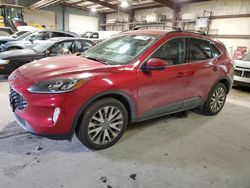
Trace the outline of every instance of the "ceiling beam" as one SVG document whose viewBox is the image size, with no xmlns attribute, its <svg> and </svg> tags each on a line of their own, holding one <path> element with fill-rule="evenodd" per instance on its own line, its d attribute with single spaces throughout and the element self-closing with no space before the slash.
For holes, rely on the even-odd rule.
<svg viewBox="0 0 250 188">
<path fill-rule="evenodd" d="M 82 6 L 80 6 L 70 3 L 63 3 L 61 4 L 67 7 L 74 8 L 86 11 L 90 12 L 89 11 L 91 10 Z M 106 14 L 102 12 L 98 12 L 99 15 L 104 15 Z"/>
<path fill-rule="evenodd" d="M 87 0 L 81 0 L 71 3 L 68 4 L 75 5 L 85 2 Z"/>
<path fill-rule="evenodd" d="M 177 3 L 174 2 L 170 0 L 154 0 L 154 1 L 159 3 L 172 9 L 176 9 L 177 7 Z"/>
<path fill-rule="evenodd" d="M 115 4 L 111 4 L 105 1 L 95 0 L 87 0 L 89 1 L 103 6 L 107 7 L 111 9 L 115 10 L 119 11 L 118 10 L 125 13 L 129 14 L 129 10 L 126 10 L 119 7 L 119 5 Z"/>
<path fill-rule="evenodd" d="M 61 0 L 41 0 L 35 3 L 30 6 L 29 7 L 29 8 L 34 9 L 41 9 L 54 4 L 61 3 Z"/>
</svg>

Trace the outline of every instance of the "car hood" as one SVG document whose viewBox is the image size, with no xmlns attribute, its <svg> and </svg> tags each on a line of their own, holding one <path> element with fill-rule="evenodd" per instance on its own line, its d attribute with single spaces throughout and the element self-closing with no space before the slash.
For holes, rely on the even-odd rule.
<svg viewBox="0 0 250 188">
<path fill-rule="evenodd" d="M 13 59 L 25 57 L 35 55 L 38 53 L 31 49 L 22 49 L 20 50 L 15 50 L 7 51 L 0 53 L 0 59 Z"/>
<path fill-rule="evenodd" d="M 4 44 L 4 46 L 9 47 L 10 46 L 19 45 L 30 44 L 31 42 L 27 40 L 18 40 L 14 41 L 10 41 Z"/>
<path fill-rule="evenodd" d="M 17 41 L 17 39 L 15 38 L 3 36 L 0 36 L 0 41 L 4 42 L 5 41 Z"/>
<path fill-rule="evenodd" d="M 250 68 L 250 61 L 238 60 L 234 60 L 234 65 L 236 69 L 237 67 L 240 68 Z"/>
<path fill-rule="evenodd" d="M 90 60 L 80 56 L 72 55 L 66 55 L 68 56 L 51 57 L 42 59 L 25 65 L 21 67 L 17 70 L 20 74 L 26 78 L 35 82 L 42 80 L 46 80 L 55 78 L 70 77 L 89 77 L 94 76 L 105 73 L 117 72 L 124 71 L 124 66 L 116 66 L 106 65 L 96 61 Z"/>
</svg>

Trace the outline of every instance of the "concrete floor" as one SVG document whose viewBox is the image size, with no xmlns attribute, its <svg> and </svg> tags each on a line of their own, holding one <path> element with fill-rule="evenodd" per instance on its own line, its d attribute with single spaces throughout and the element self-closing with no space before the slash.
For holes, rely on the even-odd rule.
<svg viewBox="0 0 250 188">
<path fill-rule="evenodd" d="M 101 151 L 92 151 L 80 144 L 75 137 L 71 143 L 66 141 L 54 141 L 34 136 L 23 131 L 15 122 L 8 105 L 8 85 L 5 79 L 0 79 L 0 187 L 16 187 L 35 188 L 46 187 L 56 188 L 64 187 L 73 188 L 77 187 L 86 188 L 132 188 L 136 187 L 147 188 L 165 188 L 169 187 L 198 188 L 214 187 L 219 188 L 250 188 L 250 89 L 235 88 L 231 91 L 224 109 L 219 115 L 212 117 L 203 116 L 192 112 L 177 114 L 130 126 L 120 141 L 112 147 Z M 130 177 L 131 174 L 136 174 L 135 180 Z M 36 150 L 39 145 L 41 150 Z"/>
</svg>

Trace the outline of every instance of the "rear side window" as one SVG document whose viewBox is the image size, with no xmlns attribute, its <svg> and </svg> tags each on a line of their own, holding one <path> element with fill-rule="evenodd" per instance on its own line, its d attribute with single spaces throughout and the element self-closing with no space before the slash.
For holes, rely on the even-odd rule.
<svg viewBox="0 0 250 188">
<path fill-rule="evenodd" d="M 189 47 L 190 50 L 189 55 L 189 61 L 193 61 L 206 60 L 211 59 L 220 55 L 220 52 L 214 44 L 209 41 L 200 39 L 192 38 L 190 38 L 189 41 L 190 41 L 189 44 L 190 44 Z"/>
<path fill-rule="evenodd" d="M 65 34 L 64 33 L 56 32 L 52 32 L 52 37 L 65 37 Z"/>
</svg>

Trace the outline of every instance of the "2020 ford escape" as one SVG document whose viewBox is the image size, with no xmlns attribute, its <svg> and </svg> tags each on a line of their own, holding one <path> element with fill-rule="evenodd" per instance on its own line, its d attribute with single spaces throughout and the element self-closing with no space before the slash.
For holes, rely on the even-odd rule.
<svg viewBox="0 0 250 188">
<path fill-rule="evenodd" d="M 200 34 L 184 31 L 174 31 L 170 32 L 160 31 L 139 30 L 125 32 L 101 43 L 79 56 L 70 55 L 62 57 L 47 58 L 24 65 L 11 74 L 9 78 L 10 88 L 10 103 L 17 121 L 24 129 L 32 133 L 55 139 L 70 139 L 75 132 L 81 142 L 88 147 L 94 149 L 103 149 L 112 145 L 119 140 L 129 123 L 140 121 L 176 112 L 194 108 L 198 108 L 203 112 L 209 115 L 214 115 L 220 112 L 225 102 L 233 81 L 233 66 L 223 44 L 208 37 Z"/>
</svg>

